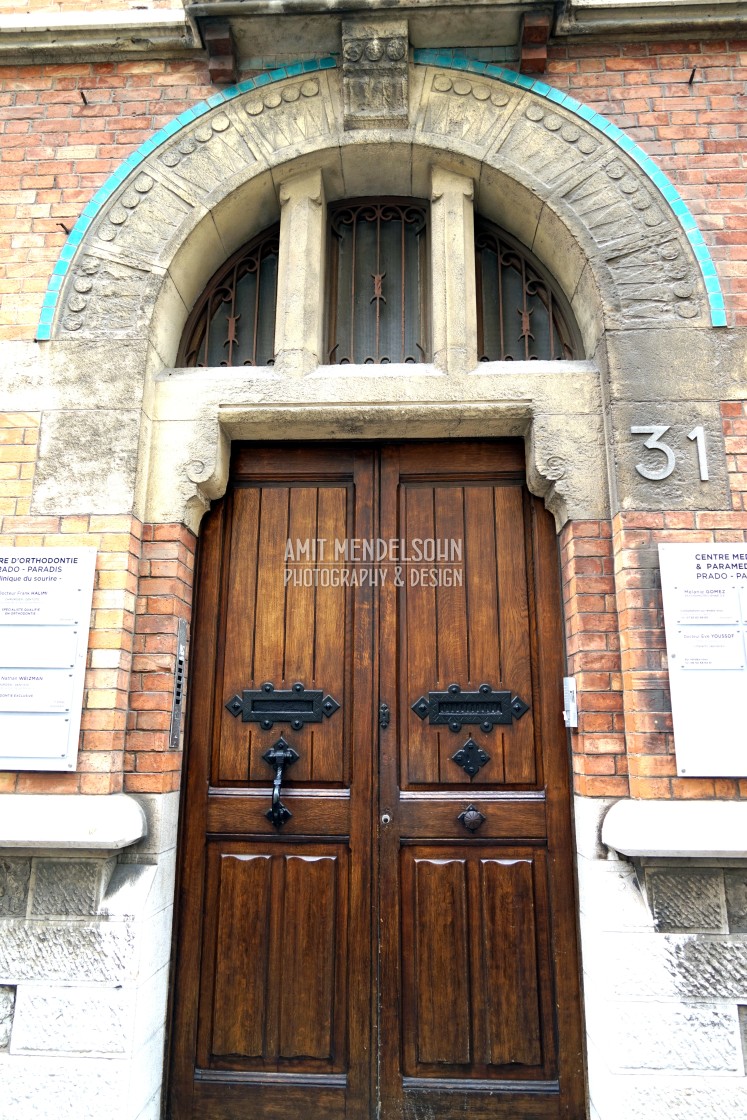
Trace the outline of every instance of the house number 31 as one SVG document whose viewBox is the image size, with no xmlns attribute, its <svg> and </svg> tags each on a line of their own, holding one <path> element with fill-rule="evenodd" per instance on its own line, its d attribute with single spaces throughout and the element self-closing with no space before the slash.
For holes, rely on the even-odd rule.
<svg viewBox="0 0 747 1120">
<path fill-rule="evenodd" d="M 669 477 L 675 469 L 676 464 L 675 453 L 671 447 L 660 438 L 670 429 L 671 425 L 637 425 L 630 428 L 631 434 L 649 436 L 643 443 L 646 448 L 660 452 L 664 455 L 664 461 L 660 466 L 650 467 L 643 463 L 636 463 L 635 470 L 646 480 L 661 481 Z M 702 481 L 709 481 L 705 433 L 703 425 L 697 425 L 686 437 L 696 443 L 700 477 Z"/>
</svg>

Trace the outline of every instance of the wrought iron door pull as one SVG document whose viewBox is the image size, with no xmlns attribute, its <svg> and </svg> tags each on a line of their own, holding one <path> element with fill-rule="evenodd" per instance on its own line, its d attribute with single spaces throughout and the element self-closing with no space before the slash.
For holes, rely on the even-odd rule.
<svg viewBox="0 0 747 1120">
<path fill-rule="evenodd" d="M 281 737 L 262 757 L 269 765 L 275 768 L 275 773 L 273 781 L 272 800 L 271 808 L 267 811 L 266 816 L 276 829 L 280 829 L 293 815 L 282 803 L 280 799 L 282 781 L 285 769 L 298 760 L 299 754 Z"/>
</svg>

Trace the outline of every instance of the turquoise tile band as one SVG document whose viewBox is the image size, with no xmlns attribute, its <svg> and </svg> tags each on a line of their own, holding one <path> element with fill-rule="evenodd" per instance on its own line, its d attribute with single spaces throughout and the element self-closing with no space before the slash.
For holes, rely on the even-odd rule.
<svg viewBox="0 0 747 1120">
<path fill-rule="evenodd" d="M 651 158 L 613 123 L 586 105 L 540 81 L 493 63 L 476 60 L 461 52 L 421 49 L 414 52 L 415 63 L 481 74 L 527 90 L 566 109 L 602 132 L 639 165 L 676 217 L 691 244 L 702 274 L 710 306 L 711 322 L 714 327 L 727 326 L 724 300 L 714 262 L 693 217 L 675 187 Z M 62 281 L 85 235 L 104 205 L 127 177 L 155 150 L 179 131 L 216 107 L 232 100 L 251 90 L 301 74 L 335 68 L 337 63 L 333 56 L 297 62 L 265 72 L 214 94 L 205 100 L 179 114 L 133 152 L 95 193 L 82 212 L 60 253 L 47 288 L 36 333 L 37 341 L 49 340 Z"/>
</svg>

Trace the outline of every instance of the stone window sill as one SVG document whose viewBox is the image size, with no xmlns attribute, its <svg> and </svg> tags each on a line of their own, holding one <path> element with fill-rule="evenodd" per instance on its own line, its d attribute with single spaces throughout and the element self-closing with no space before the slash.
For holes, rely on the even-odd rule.
<svg viewBox="0 0 747 1120">
<path fill-rule="evenodd" d="M 703 801 L 623 800 L 614 804 L 605 816 L 602 826 L 602 841 L 609 848 L 631 858 L 653 857 L 662 858 L 708 858 L 726 859 L 747 857 L 747 802 L 727 801 Z"/>
<path fill-rule="evenodd" d="M 140 804 L 127 794 L 97 795 L 67 794 L 3 794 L 0 800 L 0 849 L 118 851 L 144 838 L 147 833 L 146 816 Z"/>
</svg>

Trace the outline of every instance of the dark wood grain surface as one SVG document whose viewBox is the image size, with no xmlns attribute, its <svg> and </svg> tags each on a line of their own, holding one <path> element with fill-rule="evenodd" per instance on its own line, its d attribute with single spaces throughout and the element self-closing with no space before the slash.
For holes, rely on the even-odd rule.
<svg viewBox="0 0 747 1120">
<path fill-rule="evenodd" d="M 172 1120 L 270 1120 L 298 1116 L 392 1120 L 471 1115 L 472 1120 L 583 1120 L 584 1103 L 567 741 L 561 718 L 563 657 L 556 543 L 552 519 L 525 488 L 520 442 L 462 442 L 435 445 L 235 447 L 229 491 L 206 518 L 200 549 L 178 899 L 177 959 L 169 1107 Z M 459 541 L 459 557 L 433 562 L 382 560 L 383 582 L 349 587 L 292 585 L 284 577 L 287 541 L 347 538 L 397 539 L 411 555 L 415 540 Z M 321 689 L 341 704 L 335 715 L 297 729 L 243 722 L 224 708 L 231 696 L 269 681 L 278 689 Z M 476 691 L 483 684 L 518 695 L 530 707 L 522 717 L 486 730 L 474 723 L 455 731 L 419 718 L 411 704 L 431 691 Z M 300 756 L 284 775 L 282 800 L 293 815 L 280 831 L 268 819 L 273 771 L 261 757 L 282 735 Z M 452 757 L 471 737 L 490 758 L 471 779 Z M 473 834 L 458 818 L 471 804 L 485 819 Z M 411 576 L 412 570 L 449 570 L 461 577 L 446 581 Z M 390 706 L 389 726 L 378 728 L 379 702 Z"/>
</svg>

